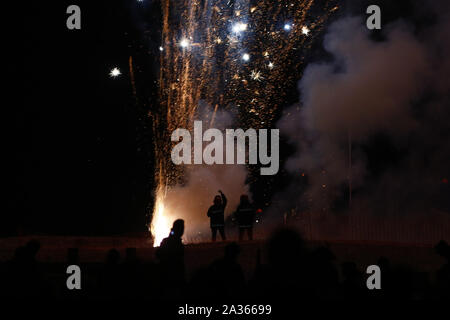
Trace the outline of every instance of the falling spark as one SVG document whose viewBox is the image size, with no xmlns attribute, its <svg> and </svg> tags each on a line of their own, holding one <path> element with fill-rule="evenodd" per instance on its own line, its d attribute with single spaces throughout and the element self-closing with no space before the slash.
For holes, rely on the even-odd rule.
<svg viewBox="0 0 450 320">
<path fill-rule="evenodd" d="M 183 48 L 187 48 L 189 45 L 189 40 L 185 38 L 183 38 L 180 42 L 180 46 Z"/>
<path fill-rule="evenodd" d="M 132 56 L 130 56 L 129 59 L 129 68 L 130 80 L 132 87 L 133 93 L 134 99 L 135 97 L 135 102 L 137 102 L 137 93 L 136 89 L 134 73 L 133 62 Z"/>
<path fill-rule="evenodd" d="M 254 70 L 253 70 L 250 75 L 253 80 L 260 81 L 265 78 L 262 77 L 262 76 L 260 71 Z"/>
<path fill-rule="evenodd" d="M 245 31 L 247 28 L 247 24 L 240 22 L 236 23 L 232 26 L 232 31 L 235 33 L 237 33 Z"/>
<path fill-rule="evenodd" d="M 109 75 L 114 78 L 120 76 L 118 75 L 122 75 L 121 74 L 120 70 L 116 67 L 114 68 L 110 71 Z"/>
<path fill-rule="evenodd" d="M 302 28 L 302 34 L 307 35 L 309 34 L 310 30 L 309 31 L 308 27 L 304 26 Z"/>
</svg>

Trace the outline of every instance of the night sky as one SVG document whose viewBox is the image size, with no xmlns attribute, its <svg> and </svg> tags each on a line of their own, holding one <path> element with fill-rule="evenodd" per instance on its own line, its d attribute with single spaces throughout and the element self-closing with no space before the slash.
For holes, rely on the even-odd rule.
<svg viewBox="0 0 450 320">
<path fill-rule="evenodd" d="M 21 46 L 22 59 L 18 61 L 14 71 L 18 77 L 19 91 L 9 108 L 13 109 L 10 124 L 13 134 L 8 138 L 13 153 L 7 170 L 12 177 L 12 195 L 8 200 L 8 212 L 2 215 L 2 231 L 6 233 L 16 232 L 18 228 L 26 232 L 96 234 L 145 231 L 146 208 L 150 199 L 152 178 L 151 157 L 147 155 L 151 147 L 151 129 L 144 136 L 138 131 L 146 124 L 141 121 L 146 112 L 137 107 L 134 101 L 128 76 L 128 59 L 131 53 L 139 60 L 140 53 L 148 58 L 146 73 L 147 92 L 142 93 L 150 102 L 156 56 L 147 50 L 153 43 L 147 43 L 148 48 L 142 49 L 135 39 L 142 39 L 142 31 L 132 21 L 135 16 L 136 6 L 128 1 L 77 1 L 82 10 L 82 30 L 73 31 L 66 28 L 66 9 L 72 2 L 63 1 L 56 3 L 34 3 L 25 16 L 25 36 L 13 39 Z M 158 31 L 158 10 L 140 10 L 148 15 L 148 21 L 155 24 L 150 30 Z M 125 75 L 116 79 L 109 78 L 108 74 L 113 67 L 119 67 Z M 151 18 L 156 11 L 156 19 Z"/>
</svg>

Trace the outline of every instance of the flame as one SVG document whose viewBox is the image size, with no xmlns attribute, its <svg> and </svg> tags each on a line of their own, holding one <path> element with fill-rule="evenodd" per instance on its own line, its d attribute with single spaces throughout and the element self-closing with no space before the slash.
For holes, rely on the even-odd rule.
<svg viewBox="0 0 450 320">
<path fill-rule="evenodd" d="M 171 222 L 169 221 L 164 203 L 164 194 L 159 190 L 157 193 L 157 197 L 154 209 L 153 217 L 151 225 L 151 232 L 153 236 L 154 240 L 153 245 L 155 247 L 159 246 L 161 242 L 164 238 L 168 236 L 171 228 Z"/>
</svg>

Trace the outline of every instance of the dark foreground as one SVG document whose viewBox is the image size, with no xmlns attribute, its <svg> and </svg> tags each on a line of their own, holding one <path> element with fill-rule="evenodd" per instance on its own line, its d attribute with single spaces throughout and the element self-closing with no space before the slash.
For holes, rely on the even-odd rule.
<svg viewBox="0 0 450 320">
<path fill-rule="evenodd" d="M 113 238 L 28 237 L 0 239 L 1 282 L 0 295 L 7 298 L 74 299 L 99 300 L 125 298 L 171 301 L 179 303 L 223 303 L 227 301 L 261 303 L 272 303 L 282 301 L 298 301 L 305 299 L 449 299 L 450 269 L 450 248 L 443 242 L 436 246 L 397 244 L 392 243 L 336 242 L 331 243 L 311 242 L 305 243 L 296 232 L 285 230 L 275 234 L 268 241 L 247 241 L 236 245 L 226 242 L 185 245 L 184 266 L 163 265 L 155 256 L 155 250 L 146 238 L 121 237 Z M 381 290 L 368 290 L 366 283 L 368 276 L 365 271 L 369 265 L 378 265 L 381 270 Z M 69 276 L 66 272 L 68 265 L 79 265 L 81 272 L 81 290 L 69 290 L 65 282 Z"/>
</svg>

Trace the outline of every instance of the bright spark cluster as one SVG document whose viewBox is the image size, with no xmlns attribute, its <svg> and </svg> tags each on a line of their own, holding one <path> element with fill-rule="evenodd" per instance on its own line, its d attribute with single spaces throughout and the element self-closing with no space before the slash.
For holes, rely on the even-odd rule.
<svg viewBox="0 0 450 320">
<path fill-rule="evenodd" d="M 121 72 L 120 69 L 119 69 L 116 67 L 112 69 L 109 74 L 111 78 L 112 77 L 115 78 L 119 76 L 120 74 L 121 76 Z"/>
</svg>

